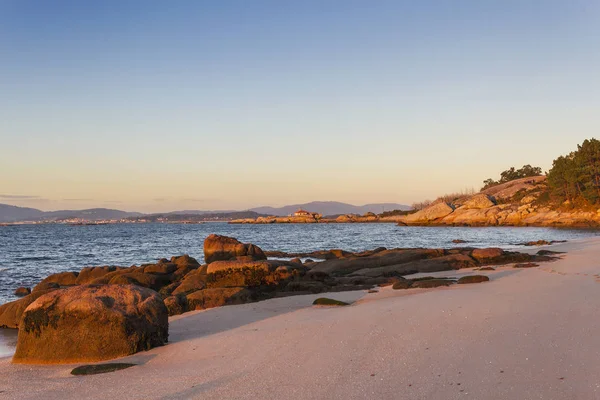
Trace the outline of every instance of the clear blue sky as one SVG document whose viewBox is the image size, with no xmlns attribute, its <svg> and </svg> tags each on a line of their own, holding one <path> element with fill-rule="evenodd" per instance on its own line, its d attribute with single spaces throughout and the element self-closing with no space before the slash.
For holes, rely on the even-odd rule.
<svg viewBox="0 0 600 400">
<path fill-rule="evenodd" d="M 320 200 L 336 200 L 354 203 L 383 202 L 409 203 L 452 191 L 479 187 L 484 178 L 497 177 L 504 168 L 530 163 L 548 169 L 555 157 L 573 150 L 583 140 L 600 134 L 600 1 L 570 1 L 225 1 L 54 1 L 0 0 L 0 202 L 49 209 L 101 206 L 146 211 L 241 208 Z"/>
</svg>

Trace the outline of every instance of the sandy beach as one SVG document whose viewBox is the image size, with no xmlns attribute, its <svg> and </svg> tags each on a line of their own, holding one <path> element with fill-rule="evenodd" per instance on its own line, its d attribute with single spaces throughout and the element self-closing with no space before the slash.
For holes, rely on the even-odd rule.
<svg viewBox="0 0 600 400">
<path fill-rule="evenodd" d="M 553 246 L 552 250 L 569 251 L 562 260 L 544 264 L 540 268 L 516 269 L 508 266 L 484 273 L 492 279 L 488 283 L 433 289 L 392 290 L 389 286 L 371 294 L 361 291 L 328 294 L 332 298 L 352 302 L 352 306 L 337 308 L 319 308 L 311 306 L 312 301 L 323 294 L 290 297 L 188 313 L 170 319 L 170 343 L 166 346 L 119 360 L 139 364 L 129 369 L 101 375 L 78 377 L 69 375 L 73 366 L 42 366 L 12 365 L 8 357 L 0 358 L 0 399 L 249 399 L 260 398 L 327 399 L 589 399 L 600 398 L 600 319 L 598 315 L 600 308 L 600 239 L 594 238 Z M 432 275 L 457 276 L 473 273 L 467 269 L 454 272 L 441 272 Z"/>
</svg>

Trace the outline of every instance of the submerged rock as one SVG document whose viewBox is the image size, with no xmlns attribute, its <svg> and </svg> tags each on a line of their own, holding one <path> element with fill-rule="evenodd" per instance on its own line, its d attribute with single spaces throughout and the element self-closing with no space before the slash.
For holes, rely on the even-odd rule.
<svg viewBox="0 0 600 400">
<path fill-rule="evenodd" d="M 16 289 L 14 293 L 17 296 L 22 297 L 31 294 L 31 288 L 27 287 L 20 287 Z"/>
<path fill-rule="evenodd" d="M 165 344 L 168 338 L 168 321 L 167 308 L 156 292 L 134 285 L 107 285 L 103 286 L 85 285 L 51 292 L 40 297 L 28 306 L 21 317 L 16 351 L 13 359 L 14 363 L 40 364 L 85 362 L 92 362 L 112 359 L 129 355 Z"/>
</svg>

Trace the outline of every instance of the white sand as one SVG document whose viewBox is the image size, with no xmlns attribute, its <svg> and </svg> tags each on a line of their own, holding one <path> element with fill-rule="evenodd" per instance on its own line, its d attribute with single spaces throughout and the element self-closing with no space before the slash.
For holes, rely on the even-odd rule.
<svg viewBox="0 0 600 400">
<path fill-rule="evenodd" d="M 68 374 L 73 366 L 43 367 L 12 365 L 8 358 L 0 359 L 0 398 L 15 399 L 331 399 L 600 399 L 600 284 L 595 274 L 600 274 L 600 238 L 553 246 L 571 251 L 563 260 L 531 269 L 502 268 L 489 274 L 492 282 L 426 290 L 394 291 L 387 287 L 376 294 L 361 292 L 334 293 L 327 297 L 356 302 L 353 306 L 338 308 L 316 308 L 309 306 L 318 295 L 292 297 L 186 314 L 172 319 L 171 343 L 167 346 L 120 360 L 142 364 L 130 369 L 96 376 L 75 377 Z M 446 277 L 469 273 L 461 269 L 460 273 L 437 273 Z"/>
</svg>

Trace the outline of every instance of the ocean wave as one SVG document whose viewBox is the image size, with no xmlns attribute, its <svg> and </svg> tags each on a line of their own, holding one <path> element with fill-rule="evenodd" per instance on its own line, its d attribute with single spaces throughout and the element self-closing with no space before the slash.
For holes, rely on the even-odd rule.
<svg viewBox="0 0 600 400">
<path fill-rule="evenodd" d="M 54 257 L 42 256 L 34 256 L 32 257 L 21 257 L 16 259 L 19 261 L 46 261 L 54 259 L 52 258 Z"/>
</svg>

